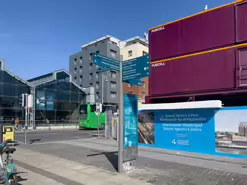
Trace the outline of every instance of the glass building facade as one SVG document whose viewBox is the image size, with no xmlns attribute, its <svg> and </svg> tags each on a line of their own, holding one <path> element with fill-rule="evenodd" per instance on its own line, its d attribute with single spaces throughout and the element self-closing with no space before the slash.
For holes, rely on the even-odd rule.
<svg viewBox="0 0 247 185">
<path fill-rule="evenodd" d="M 79 87 L 71 81 L 71 77 L 70 74 L 63 70 L 45 75 L 27 81 L 32 84 L 34 91 L 35 102 L 34 102 L 35 126 L 50 124 L 61 124 L 65 125 L 70 124 L 78 124 L 79 120 L 79 104 L 86 102 L 86 94 L 82 91 L 81 87 Z"/>
<path fill-rule="evenodd" d="M 26 81 L 22 80 L 4 69 L 4 65 L 3 61 L 0 60 L 0 122 L 9 123 L 11 123 L 14 119 L 18 117 L 20 120 L 24 120 L 24 109 L 21 107 L 20 102 L 20 98 L 23 93 L 30 93 L 30 87 Z"/>
<path fill-rule="evenodd" d="M 30 121 L 30 125 L 34 124 L 37 126 L 41 125 L 54 124 L 78 124 L 79 120 L 79 105 L 86 102 L 86 95 L 82 88 L 78 86 L 70 80 L 72 79 L 69 73 L 64 70 L 58 71 L 25 81 L 17 77 L 3 68 L 4 64 L 0 59 L 0 122 L 13 123 L 13 119 L 18 118 L 24 125 L 25 115 L 24 109 L 21 105 L 21 95 L 26 93 L 33 95 L 33 106 L 30 110 L 30 115 L 29 119 Z"/>
</svg>

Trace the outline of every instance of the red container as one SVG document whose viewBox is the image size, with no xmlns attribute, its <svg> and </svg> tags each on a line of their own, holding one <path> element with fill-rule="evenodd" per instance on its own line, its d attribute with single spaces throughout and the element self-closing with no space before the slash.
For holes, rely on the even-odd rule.
<svg viewBox="0 0 247 185">
<path fill-rule="evenodd" d="M 175 56 L 179 56 L 187 54 L 230 45 L 233 45 L 235 42 L 235 5 L 229 5 L 224 7 L 210 11 L 194 16 L 165 25 L 158 30 L 149 30 L 150 47 L 150 51 L 151 61 L 154 61 L 162 59 L 169 58 Z"/>
<path fill-rule="evenodd" d="M 245 3 L 242 3 L 236 6 L 236 28 L 237 26 L 236 41 L 239 42 L 243 42 L 247 41 L 247 2 L 243 2 Z"/>
<path fill-rule="evenodd" d="M 208 91 L 212 90 L 229 89 L 233 89 L 236 85 L 236 49 L 229 49 L 222 51 L 214 52 L 191 57 L 174 60 L 157 65 L 152 65 L 151 70 L 149 90 L 150 96 L 163 96 L 171 94 L 178 94 L 200 92 Z"/>
</svg>

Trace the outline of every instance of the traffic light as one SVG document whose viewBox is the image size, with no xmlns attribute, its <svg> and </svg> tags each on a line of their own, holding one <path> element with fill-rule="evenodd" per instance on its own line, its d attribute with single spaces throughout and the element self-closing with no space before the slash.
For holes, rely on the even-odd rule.
<svg viewBox="0 0 247 185">
<path fill-rule="evenodd" d="M 26 98 L 25 94 L 21 94 L 19 97 L 19 104 L 23 107 L 25 107 L 25 101 L 26 103 L 25 98 Z"/>
</svg>

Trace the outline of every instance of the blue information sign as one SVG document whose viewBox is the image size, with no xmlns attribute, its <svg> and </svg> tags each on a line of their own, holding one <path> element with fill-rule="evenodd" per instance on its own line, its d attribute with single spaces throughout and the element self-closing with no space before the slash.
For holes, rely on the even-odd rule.
<svg viewBox="0 0 247 185">
<path fill-rule="evenodd" d="M 119 71 L 119 61 L 103 56 L 96 53 L 94 55 L 94 63 L 99 66 L 101 66 L 105 68 L 108 68 L 112 70 Z"/>
<path fill-rule="evenodd" d="M 98 68 L 97 72 L 102 73 L 100 72 L 105 72 L 110 70 L 110 68 L 102 67 L 103 68 Z"/>
<path fill-rule="evenodd" d="M 214 119 L 215 109 L 185 109 L 183 110 L 164 110 L 155 112 L 155 124 L 156 146 L 159 147 L 175 150 L 180 150 L 194 152 L 207 153 L 211 153 L 215 152 L 216 143 L 215 140 L 215 124 Z"/>
<path fill-rule="evenodd" d="M 134 79 L 126 81 L 126 83 L 127 83 L 138 86 L 142 86 L 142 79 L 140 78 L 136 78 L 138 79 Z"/>
<path fill-rule="evenodd" d="M 150 59 L 149 55 L 146 55 L 144 56 L 130 60 L 123 62 L 123 69 L 122 73 L 123 77 L 123 81 L 131 80 L 133 79 L 147 77 L 150 75 Z"/>
<path fill-rule="evenodd" d="M 124 97 L 124 151 L 123 160 L 124 162 L 127 161 L 135 160 L 137 158 L 138 152 L 138 117 L 137 119 L 138 111 L 138 100 L 137 96 L 130 94 L 125 94 Z"/>
</svg>

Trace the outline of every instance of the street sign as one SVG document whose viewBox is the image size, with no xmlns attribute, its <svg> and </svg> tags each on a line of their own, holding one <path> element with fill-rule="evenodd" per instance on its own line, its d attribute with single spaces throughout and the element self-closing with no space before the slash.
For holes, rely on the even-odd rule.
<svg viewBox="0 0 247 185">
<path fill-rule="evenodd" d="M 94 63 L 99 66 L 106 68 L 108 68 L 112 70 L 119 71 L 119 61 L 103 56 L 96 53 L 94 55 Z"/>
<path fill-rule="evenodd" d="M 134 79 L 126 81 L 126 83 L 127 83 L 138 86 L 142 86 L 142 79 L 140 78 L 136 78 L 138 79 Z"/>
<path fill-rule="evenodd" d="M 130 60 L 126 61 L 123 62 L 123 68 L 122 75 L 123 81 L 131 80 L 133 79 L 147 77 L 150 75 L 150 59 L 149 55 L 146 55 L 144 56 Z"/>
<path fill-rule="evenodd" d="M 97 72 L 102 73 L 102 72 L 106 72 L 106 71 L 110 70 L 110 68 L 102 67 L 100 68 L 98 68 Z"/>
</svg>

